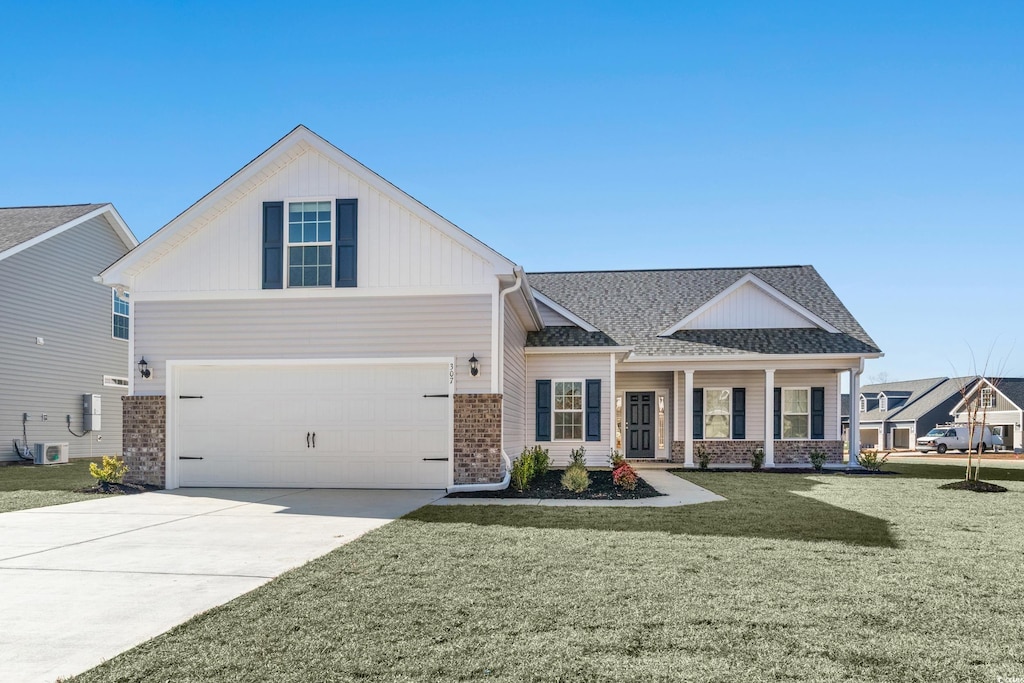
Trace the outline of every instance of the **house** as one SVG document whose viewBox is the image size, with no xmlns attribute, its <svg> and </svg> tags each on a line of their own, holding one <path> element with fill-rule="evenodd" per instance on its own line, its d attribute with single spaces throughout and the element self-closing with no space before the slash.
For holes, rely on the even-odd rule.
<svg viewBox="0 0 1024 683">
<path fill-rule="evenodd" d="M 967 405 L 976 406 L 979 400 L 978 415 L 983 409 L 987 425 L 1003 438 L 1003 448 L 1019 453 L 1024 449 L 1024 434 L 1022 427 L 1024 420 L 1024 378 L 999 378 L 987 377 L 982 379 L 967 391 L 966 400 L 959 400 L 950 412 L 956 422 L 966 423 L 968 419 Z"/>
<path fill-rule="evenodd" d="M 939 377 L 924 379 L 863 385 L 859 394 L 855 408 L 859 414 L 860 428 L 860 442 L 863 447 L 883 449 L 914 449 L 917 438 L 924 435 L 938 424 L 949 422 L 950 411 L 961 398 L 961 389 L 972 384 L 977 379 L 973 377 L 945 378 Z"/>
<path fill-rule="evenodd" d="M 0 461 L 17 461 L 35 443 L 67 443 L 70 458 L 121 453 L 121 398 L 128 390 L 129 340 L 129 300 L 94 280 L 96 274 L 139 244 L 112 204 L 81 204 L 77 205 L 0 208 L 0 287 L 5 293 L 0 302 Z M 90 413 L 91 430 L 86 430 L 83 395 L 101 397 Z"/>
<path fill-rule="evenodd" d="M 131 355 L 140 368 L 123 403 L 130 477 L 164 486 L 291 486 L 432 488 L 500 485 L 506 481 L 509 460 L 534 443 L 549 448 L 554 464 L 565 463 L 572 448 L 586 447 L 590 464 L 604 465 L 612 448 L 642 458 L 692 465 L 703 448 L 719 463 L 747 464 L 752 448 L 764 447 L 766 467 L 804 461 L 816 449 L 840 464 L 839 399 L 842 372 L 857 388 L 865 359 L 881 356 L 878 348 L 812 266 L 652 271 L 529 273 L 300 125 L 100 275 L 103 283 L 130 291 L 133 303 Z"/>
</svg>

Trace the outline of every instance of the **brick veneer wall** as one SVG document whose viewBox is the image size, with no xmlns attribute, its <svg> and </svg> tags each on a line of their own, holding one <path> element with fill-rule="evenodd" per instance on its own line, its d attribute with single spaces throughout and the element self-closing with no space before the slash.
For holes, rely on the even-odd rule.
<svg viewBox="0 0 1024 683">
<path fill-rule="evenodd" d="M 810 453 L 816 449 L 825 453 L 827 463 L 843 463 L 843 441 L 839 440 L 781 441 L 777 439 L 774 443 L 774 460 L 776 465 L 786 465 L 795 464 L 804 465 L 810 463 Z"/>
<path fill-rule="evenodd" d="M 502 394 L 455 394 L 454 402 L 454 484 L 473 484 L 499 482 L 502 478 L 503 470 L 501 454 L 502 432 Z"/>
<path fill-rule="evenodd" d="M 812 440 L 791 441 L 775 440 L 774 445 L 774 461 L 777 466 L 798 464 L 803 465 L 810 464 L 810 453 L 815 450 L 824 451 L 827 456 L 826 463 L 842 463 L 844 441 Z M 742 464 L 749 465 L 751 453 L 754 448 L 763 445 L 764 441 L 746 440 L 694 440 L 694 465 L 697 465 L 696 449 L 702 443 L 711 456 L 710 464 Z M 685 462 L 685 442 L 677 441 L 672 444 L 672 462 Z"/>
<path fill-rule="evenodd" d="M 124 481 L 131 483 L 165 487 L 166 435 L 166 401 L 164 396 L 125 396 L 121 398 L 123 419 L 122 434 L 124 459 L 129 468 Z"/>
</svg>

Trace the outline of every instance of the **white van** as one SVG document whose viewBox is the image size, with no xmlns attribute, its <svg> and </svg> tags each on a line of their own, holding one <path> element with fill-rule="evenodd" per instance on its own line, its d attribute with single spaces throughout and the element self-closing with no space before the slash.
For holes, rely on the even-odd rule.
<svg viewBox="0 0 1024 683">
<path fill-rule="evenodd" d="M 988 426 L 982 431 L 979 425 L 974 426 L 974 439 L 968 439 L 968 427 L 964 425 L 945 425 L 934 428 L 926 435 L 917 439 L 917 451 L 924 453 L 928 453 L 932 451 L 942 454 L 951 449 L 955 449 L 962 453 L 966 452 L 969 448 L 977 449 L 979 440 L 981 441 L 981 450 L 985 451 L 992 448 L 995 444 L 995 438 Z"/>
</svg>

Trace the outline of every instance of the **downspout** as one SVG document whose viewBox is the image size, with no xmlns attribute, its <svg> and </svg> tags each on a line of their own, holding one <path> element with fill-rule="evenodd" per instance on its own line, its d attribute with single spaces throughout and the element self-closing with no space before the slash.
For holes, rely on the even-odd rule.
<svg viewBox="0 0 1024 683">
<path fill-rule="evenodd" d="M 498 383 L 497 390 L 499 394 L 503 394 L 504 372 L 503 354 L 504 350 L 505 316 L 506 299 L 508 295 L 520 290 L 524 281 L 523 276 L 523 268 L 516 266 L 512 269 L 516 279 L 514 284 L 500 292 L 499 304 L 498 348 L 503 357 L 499 360 L 495 360 L 498 364 Z M 481 484 L 468 484 L 454 485 L 447 488 L 448 493 L 458 492 L 492 491 L 508 489 L 510 481 L 512 463 L 504 450 L 502 429 L 502 440 L 501 455 L 505 470 L 503 478 L 500 482 Z"/>
</svg>

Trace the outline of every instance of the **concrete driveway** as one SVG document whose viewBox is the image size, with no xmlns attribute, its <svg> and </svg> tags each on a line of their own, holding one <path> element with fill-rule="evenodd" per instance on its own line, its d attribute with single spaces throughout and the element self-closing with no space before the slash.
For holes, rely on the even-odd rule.
<svg viewBox="0 0 1024 683">
<path fill-rule="evenodd" d="M 47 682 L 81 672 L 202 612 L 254 589 L 288 569 L 294 568 L 444 495 L 443 491 L 224 489 L 183 489 L 103 499 L 0 514 L 0 681 Z"/>
</svg>

